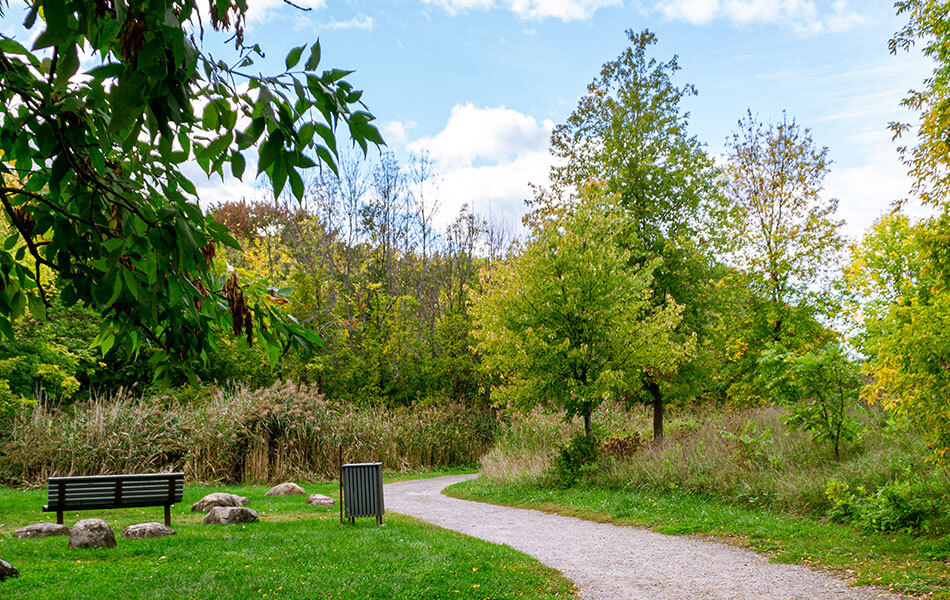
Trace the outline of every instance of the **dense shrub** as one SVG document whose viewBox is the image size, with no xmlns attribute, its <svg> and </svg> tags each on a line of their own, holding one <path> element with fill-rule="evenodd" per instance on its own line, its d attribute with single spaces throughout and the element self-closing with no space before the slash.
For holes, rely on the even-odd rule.
<svg viewBox="0 0 950 600">
<path fill-rule="evenodd" d="M 907 473 L 904 478 L 894 480 L 885 484 L 873 492 L 866 491 L 863 486 L 858 486 L 854 491 L 846 484 L 834 479 L 830 480 L 825 492 L 832 505 L 827 513 L 835 521 L 855 523 L 870 531 L 886 532 L 891 531 L 915 532 L 924 528 L 926 522 L 938 514 L 936 502 L 932 496 L 936 490 L 933 486 L 913 479 L 911 473 Z"/>
<path fill-rule="evenodd" d="M 580 434 L 574 437 L 565 445 L 561 447 L 548 473 L 550 479 L 553 484 L 560 487 L 570 487 L 590 473 L 596 468 L 596 462 L 600 454 L 597 440 L 591 436 Z"/>
<path fill-rule="evenodd" d="M 41 484 L 48 476 L 182 470 L 191 481 L 266 482 L 299 478 L 308 479 L 330 478 L 337 474 L 339 448 L 343 448 L 345 461 L 381 460 L 387 470 L 414 470 L 474 464 L 489 448 L 497 426 L 493 414 L 454 405 L 392 409 L 380 407 L 355 407 L 329 401 L 313 389 L 284 382 L 262 389 L 213 390 L 184 402 L 173 396 L 133 398 L 123 393 L 55 410 L 40 403 L 31 409 L 21 409 L 0 442 L 0 481 L 17 484 Z"/>
</svg>

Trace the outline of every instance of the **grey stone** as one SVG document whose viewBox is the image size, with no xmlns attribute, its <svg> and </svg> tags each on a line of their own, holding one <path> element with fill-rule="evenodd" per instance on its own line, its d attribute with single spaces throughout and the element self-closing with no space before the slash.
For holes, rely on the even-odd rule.
<svg viewBox="0 0 950 600">
<path fill-rule="evenodd" d="M 320 494 L 312 494 L 306 498 L 306 503 L 315 506 L 330 506 L 334 504 L 335 500 L 328 496 Z"/>
<path fill-rule="evenodd" d="M 245 506 L 249 504 L 248 498 L 228 493 L 221 493 L 220 492 L 210 494 L 193 504 L 191 510 L 194 512 L 206 512 L 215 507 L 230 507 Z"/>
<path fill-rule="evenodd" d="M 131 539 L 152 538 L 159 538 L 177 534 L 176 530 L 157 522 L 150 522 L 148 523 L 136 524 L 126 527 L 119 537 Z"/>
<path fill-rule="evenodd" d="M 260 521 L 258 515 L 253 509 L 243 507 L 215 507 L 206 515 L 202 522 L 206 525 L 212 524 L 227 525 L 254 522 Z"/>
<path fill-rule="evenodd" d="M 66 526 L 54 523 L 45 522 L 26 526 L 19 529 L 15 530 L 13 534 L 15 538 L 25 539 L 64 535 L 69 535 L 70 529 Z"/>
<path fill-rule="evenodd" d="M 15 577 L 19 576 L 19 571 L 12 565 L 1 558 L 0 559 L 0 582 L 8 578 Z"/>
<path fill-rule="evenodd" d="M 69 536 L 69 548 L 73 549 L 88 548 L 114 548 L 116 545 L 115 537 L 111 528 L 106 521 L 99 519 L 85 519 L 78 522 L 71 528 Z"/>
<path fill-rule="evenodd" d="M 282 483 L 271 488 L 265 495 L 266 496 L 299 495 L 305 495 L 306 493 L 304 489 L 295 483 L 285 482 L 287 483 Z"/>
</svg>

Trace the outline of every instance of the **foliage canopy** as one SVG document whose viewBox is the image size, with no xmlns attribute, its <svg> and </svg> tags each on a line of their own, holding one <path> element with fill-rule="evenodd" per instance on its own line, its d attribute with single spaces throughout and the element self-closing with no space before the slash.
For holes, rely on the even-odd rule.
<svg viewBox="0 0 950 600">
<path fill-rule="evenodd" d="M 208 175 L 244 177 L 249 157 L 279 195 L 287 185 L 298 200 L 305 192 L 301 171 L 321 165 L 336 169 L 336 127 L 343 122 L 360 148 L 383 143 L 370 114 L 361 109 L 361 93 L 344 79 L 350 72 L 335 69 L 318 72 L 321 55 L 319 42 L 289 51 L 283 72 L 270 76 L 248 74 L 263 50 L 243 40 L 247 0 L 202 3 L 198 0 L 141 2 L 82 0 L 36 0 L 30 3 L 23 26 L 39 33 L 30 49 L 11 37 L 0 36 L 0 172 L 3 176 L 0 205 L 13 230 L 0 251 L 0 333 L 12 339 L 12 322 L 28 309 L 35 315 L 44 316 L 50 292 L 58 294 L 66 306 L 83 302 L 105 317 L 98 342 L 104 352 L 119 343 L 133 352 L 152 347 L 157 377 L 162 377 L 164 363 L 207 356 L 215 350 L 212 330 L 230 327 L 235 335 L 264 342 L 272 362 L 292 346 L 309 351 L 320 339 L 280 311 L 278 293 L 261 283 L 242 284 L 235 274 L 216 270 L 213 259 L 221 246 L 239 247 L 234 238 L 199 207 L 196 186 L 185 173 L 192 160 Z M 203 51 L 202 10 L 214 29 L 231 33 L 236 52 L 230 64 Z M 52 273 L 52 283 L 44 286 L 42 270 Z M 11 9 L 8 0 L 0 0 L 0 14 Z M 82 63 L 89 54 L 97 64 L 89 69 Z"/>
<path fill-rule="evenodd" d="M 590 414 L 600 403 L 638 385 L 645 373 L 660 377 L 674 372 L 692 350 L 694 340 L 676 341 L 675 331 L 681 320 L 682 308 L 670 299 L 660 308 L 651 303 L 653 263 L 637 269 L 629 268 L 630 252 L 616 243 L 617 232 L 626 230 L 624 213 L 615 199 L 592 187 L 584 191 L 580 199 L 542 224 L 520 254 L 482 274 L 485 291 L 473 299 L 474 334 L 486 368 L 500 376 L 500 384 L 492 389 L 492 399 L 497 405 L 521 408 L 542 404 L 564 408 L 569 416 L 584 416 L 586 433 L 591 436 Z"/>
</svg>

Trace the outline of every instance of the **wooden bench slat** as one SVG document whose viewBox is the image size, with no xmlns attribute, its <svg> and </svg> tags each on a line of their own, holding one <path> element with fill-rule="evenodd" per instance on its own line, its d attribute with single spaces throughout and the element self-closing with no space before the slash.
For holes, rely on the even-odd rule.
<svg viewBox="0 0 950 600">
<path fill-rule="evenodd" d="M 66 506 L 79 502 L 92 501 L 101 501 L 116 502 L 120 503 L 125 499 L 140 501 L 153 501 L 158 505 L 168 503 L 170 498 L 168 494 L 158 495 L 148 494 L 150 495 L 135 494 L 131 495 L 123 495 L 122 499 L 117 499 L 113 496 L 90 495 L 69 497 L 63 503 L 59 502 L 55 499 L 47 502 L 49 505 Z M 180 502 L 182 498 L 182 494 L 178 493 L 171 496 L 171 503 L 176 503 Z"/>
<path fill-rule="evenodd" d="M 170 525 L 170 505 L 181 502 L 183 497 L 184 477 L 183 473 L 161 473 L 159 474 L 135 474 L 94 476 L 60 477 L 49 478 L 48 504 L 42 508 L 44 512 L 57 512 L 57 522 L 62 523 L 63 513 L 72 510 L 86 510 L 108 508 L 125 508 L 155 506 L 165 506 L 165 525 Z"/>
<path fill-rule="evenodd" d="M 170 484 L 176 487 L 182 487 L 182 482 L 163 482 L 158 484 L 140 485 L 133 485 L 123 484 L 123 489 L 144 490 L 167 490 Z M 51 488 L 57 490 L 61 487 L 67 492 L 72 491 L 103 491 L 110 492 L 115 490 L 115 484 L 109 484 L 105 486 L 58 486 Z"/>
<path fill-rule="evenodd" d="M 80 491 L 68 491 L 63 495 L 61 500 L 59 495 L 56 495 L 48 501 L 59 503 L 67 503 L 73 499 L 78 499 L 90 497 L 112 498 L 116 498 L 115 490 L 105 491 L 86 490 Z M 164 499 L 169 497 L 169 490 L 167 487 L 163 489 L 151 490 L 122 490 L 122 497 L 142 496 L 160 499 Z M 172 496 L 180 496 L 184 490 L 180 487 L 177 487 L 172 490 Z"/>
<path fill-rule="evenodd" d="M 158 506 L 164 506 L 166 503 L 157 503 L 151 500 L 144 501 L 133 501 L 125 502 L 117 506 L 114 502 L 108 501 L 86 501 L 70 505 L 65 507 L 51 506 L 44 506 L 43 512 L 69 512 L 75 510 L 106 509 L 134 508 Z"/>
<path fill-rule="evenodd" d="M 184 473 L 159 473 L 157 474 L 130 474 L 108 475 L 84 476 L 74 476 L 50 477 L 48 482 L 53 483 L 60 481 L 72 481 L 76 482 L 83 481 L 115 481 L 116 479 L 131 480 L 157 479 L 164 480 L 170 477 L 183 478 Z"/>
</svg>

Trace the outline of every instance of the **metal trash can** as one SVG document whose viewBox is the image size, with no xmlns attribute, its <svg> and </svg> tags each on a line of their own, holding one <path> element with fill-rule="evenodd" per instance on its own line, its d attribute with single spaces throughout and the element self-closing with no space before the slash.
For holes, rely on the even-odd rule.
<svg viewBox="0 0 950 600">
<path fill-rule="evenodd" d="M 372 462 L 370 463 L 350 463 L 341 465 L 341 481 L 342 503 L 345 513 L 345 517 L 349 519 L 351 524 L 355 522 L 355 518 L 375 516 L 377 525 L 381 525 L 384 512 L 383 487 L 382 480 L 382 462 Z"/>
</svg>

